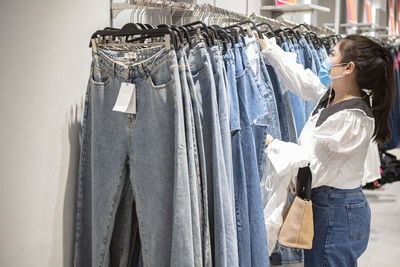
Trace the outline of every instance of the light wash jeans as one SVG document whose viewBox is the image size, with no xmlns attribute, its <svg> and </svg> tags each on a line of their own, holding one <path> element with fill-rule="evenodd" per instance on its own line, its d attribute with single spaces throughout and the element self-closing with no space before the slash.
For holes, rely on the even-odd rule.
<svg viewBox="0 0 400 267">
<path fill-rule="evenodd" d="M 135 60 L 138 64 L 128 67 L 115 64 L 115 60 L 123 58 L 123 54 L 104 51 L 93 55 L 93 62 L 86 97 L 84 113 L 83 140 L 80 161 L 77 194 L 77 205 L 74 258 L 74 266 L 106 266 L 112 265 L 125 266 L 133 260 L 130 252 L 131 242 L 135 243 L 131 236 L 135 235 L 135 212 L 140 234 L 141 248 L 144 266 L 194 266 L 199 260 L 195 254 L 196 250 L 192 234 L 192 215 L 186 139 L 182 93 L 175 50 L 167 51 L 155 48 L 144 51 L 137 51 Z M 122 82 L 136 84 L 137 114 L 133 115 L 112 111 Z"/>
<path fill-rule="evenodd" d="M 223 144 L 219 119 L 217 95 L 212 67 L 208 51 L 204 43 L 200 43 L 188 53 L 188 60 L 194 84 L 192 99 L 194 103 L 196 128 L 201 132 L 202 140 L 198 140 L 198 146 L 204 150 L 204 160 L 207 179 L 208 210 L 210 221 L 211 242 L 213 261 L 216 266 L 238 266 L 238 255 L 235 220 L 232 196 L 227 189 L 229 185 L 225 164 L 223 152 Z"/>
</svg>

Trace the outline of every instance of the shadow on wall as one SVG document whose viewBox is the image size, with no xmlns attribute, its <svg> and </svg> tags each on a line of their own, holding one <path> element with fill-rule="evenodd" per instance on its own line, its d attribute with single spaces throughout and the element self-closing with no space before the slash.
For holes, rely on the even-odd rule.
<svg viewBox="0 0 400 267">
<path fill-rule="evenodd" d="M 68 127 L 68 138 L 70 147 L 69 148 L 69 161 L 66 163 L 68 167 L 64 192 L 61 191 L 64 195 L 62 211 L 63 218 L 62 219 L 62 228 L 63 234 L 62 238 L 63 246 L 62 252 L 63 256 L 62 262 L 64 267 L 73 266 L 74 233 L 75 225 L 76 199 L 77 180 L 81 145 L 82 125 L 81 115 L 82 113 L 83 101 L 80 106 L 77 105 L 73 106 L 67 116 L 66 123 Z M 63 140 L 66 141 L 66 136 L 63 136 Z M 64 150 L 62 155 L 66 155 Z"/>
</svg>

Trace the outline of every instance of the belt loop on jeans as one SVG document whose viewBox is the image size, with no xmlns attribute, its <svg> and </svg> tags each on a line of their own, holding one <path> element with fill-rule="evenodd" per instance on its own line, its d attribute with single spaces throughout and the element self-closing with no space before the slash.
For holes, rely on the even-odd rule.
<svg viewBox="0 0 400 267">
<path fill-rule="evenodd" d="M 145 68 L 144 68 L 143 64 L 139 64 L 139 68 L 144 75 L 146 80 L 147 78 L 148 80 L 149 74 Z"/>
<path fill-rule="evenodd" d="M 116 63 L 114 62 L 112 62 L 112 77 L 115 78 L 115 74 L 116 68 L 115 70 Z"/>
</svg>

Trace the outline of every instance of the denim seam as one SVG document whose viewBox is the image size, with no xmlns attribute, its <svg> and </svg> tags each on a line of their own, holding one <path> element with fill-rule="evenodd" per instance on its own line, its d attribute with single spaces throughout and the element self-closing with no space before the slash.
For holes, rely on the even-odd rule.
<svg viewBox="0 0 400 267">
<path fill-rule="evenodd" d="M 361 192 L 354 192 L 352 193 L 331 193 L 331 197 L 334 198 L 345 198 L 350 197 L 363 196 L 363 193 Z"/>
<path fill-rule="evenodd" d="M 139 235 L 141 242 L 141 248 L 143 263 L 144 266 L 149 266 L 149 259 L 147 249 L 147 238 L 144 232 L 143 231 L 143 225 L 144 225 L 141 214 L 142 214 L 140 205 L 139 201 L 135 200 L 138 194 L 134 179 L 130 179 L 132 184 L 132 189 L 134 193 L 134 199 L 136 206 L 136 213 L 138 221 L 139 229 Z"/>
<path fill-rule="evenodd" d="M 90 81 L 93 85 L 98 86 L 104 87 L 106 85 L 112 80 L 112 75 L 109 71 L 105 71 L 95 65 L 93 65 L 90 71 Z M 102 70 L 107 76 L 107 79 L 103 82 L 101 82 L 95 81 L 93 77 L 94 73 L 94 68 L 98 69 L 101 73 Z"/>
<path fill-rule="evenodd" d="M 329 244 L 329 238 L 331 231 L 331 227 L 329 222 L 327 229 L 327 231 L 325 241 L 323 252 L 323 259 L 324 257 L 323 267 L 329 267 L 328 262 L 328 256 L 326 254 L 327 247 Z"/>
<path fill-rule="evenodd" d="M 165 88 L 172 84 L 175 81 L 174 76 L 173 74 L 172 76 L 170 72 L 170 80 L 167 82 L 159 85 L 155 85 L 154 82 L 154 81 L 150 74 L 148 75 L 146 80 L 147 80 L 154 89 L 160 89 Z M 170 70 L 172 70 L 179 67 L 177 66 L 179 65 L 172 65 L 170 68 Z"/>
<path fill-rule="evenodd" d="M 362 240 L 368 235 L 368 232 L 365 233 L 361 235 L 355 234 L 353 231 L 353 222 L 351 209 L 355 208 L 359 208 L 363 207 L 367 205 L 367 200 L 364 200 L 363 202 L 356 204 L 352 204 L 346 205 L 347 212 L 349 225 L 349 236 L 357 239 Z"/>
<path fill-rule="evenodd" d="M 247 70 L 248 72 L 248 67 L 246 67 L 243 71 L 243 73 L 237 76 L 235 76 L 235 79 L 239 79 L 243 78 L 246 74 Z"/>
<path fill-rule="evenodd" d="M 75 242 L 75 248 L 79 243 L 81 227 L 81 214 L 83 206 L 82 200 L 83 198 L 83 171 L 85 168 L 86 156 L 87 132 L 88 128 L 87 125 L 88 107 L 90 95 L 90 85 L 88 87 L 85 98 L 85 104 L 83 117 L 82 142 L 80 163 L 79 166 L 80 166 L 78 175 L 77 196 L 77 208 L 75 221 L 76 225 Z"/>
<path fill-rule="evenodd" d="M 111 225 L 114 222 L 117 209 L 116 205 L 119 201 L 121 197 L 122 193 L 122 181 L 124 180 L 122 174 L 119 178 L 119 181 L 117 186 L 113 191 L 114 195 L 113 202 L 108 213 L 108 218 L 106 228 L 107 228 L 105 236 L 103 238 L 103 242 L 101 250 L 101 258 L 99 263 L 99 267 L 103 266 L 106 252 L 107 244 L 109 244 L 111 241 L 112 236 Z"/>
<path fill-rule="evenodd" d="M 200 68 L 197 73 L 193 75 L 194 74 L 191 74 L 193 79 L 197 78 L 197 76 L 207 69 L 208 65 L 207 63 L 203 64 L 203 67 Z"/>
</svg>

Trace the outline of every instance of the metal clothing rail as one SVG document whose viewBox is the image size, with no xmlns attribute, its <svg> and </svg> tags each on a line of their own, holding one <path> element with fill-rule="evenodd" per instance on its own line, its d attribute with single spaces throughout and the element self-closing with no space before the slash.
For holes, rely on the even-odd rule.
<svg viewBox="0 0 400 267">
<path fill-rule="evenodd" d="M 250 19 L 259 22 L 267 22 L 276 28 L 293 27 L 297 26 L 298 24 L 282 19 L 272 19 L 254 13 L 249 16 L 208 4 L 193 4 L 182 2 L 165 1 L 155 0 L 149 0 L 139 1 L 131 0 L 127 3 L 111 3 L 111 26 L 113 26 L 113 20 L 124 10 L 139 10 L 137 16 L 141 18 L 145 10 L 162 10 L 166 12 L 164 15 L 169 15 L 170 17 L 187 18 L 204 21 L 206 20 L 215 22 L 226 23 L 228 24 L 233 22 L 237 22 Z M 316 27 L 311 25 L 307 25 L 314 33 L 329 35 L 335 34 L 334 30 L 327 27 L 323 28 Z"/>
<path fill-rule="evenodd" d="M 298 24 L 292 22 L 284 19 L 274 19 L 253 13 L 250 15 L 250 19 L 254 20 L 257 22 L 266 22 L 270 24 L 273 26 L 280 28 L 284 27 L 288 27 L 292 28 L 298 26 Z M 304 24 L 312 31 L 318 34 L 328 35 L 332 35 L 336 34 L 334 30 L 328 27 L 321 28 L 308 24 L 302 23 Z"/>
</svg>

